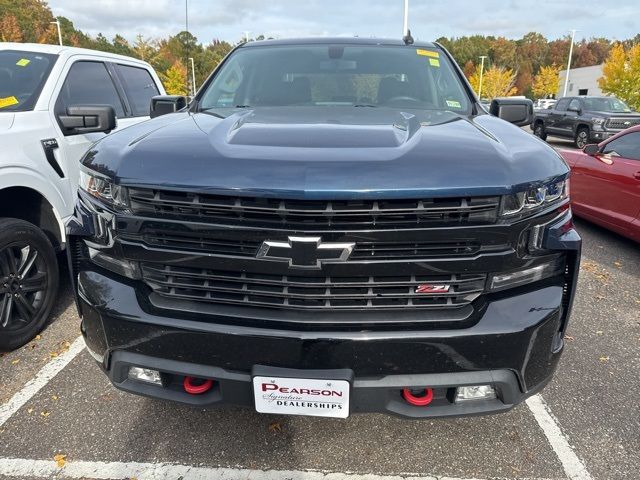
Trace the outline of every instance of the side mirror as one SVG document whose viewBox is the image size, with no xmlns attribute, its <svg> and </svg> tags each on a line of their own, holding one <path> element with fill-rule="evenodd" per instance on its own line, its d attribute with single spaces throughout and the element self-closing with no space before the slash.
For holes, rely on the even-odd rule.
<svg viewBox="0 0 640 480">
<path fill-rule="evenodd" d="M 78 106 L 68 106 L 65 113 L 57 116 L 64 130 L 65 135 L 71 135 L 101 132 L 108 133 L 115 129 L 117 125 L 116 115 L 113 107 L 109 105 L 82 105 Z"/>
<path fill-rule="evenodd" d="M 513 98 L 505 97 L 503 98 L 496 98 L 492 100 L 490 107 L 490 114 L 493 115 L 518 126 L 523 126 L 531 124 L 533 117 L 533 103 L 530 99 Z"/>
<path fill-rule="evenodd" d="M 170 113 L 173 113 L 187 107 L 187 98 L 183 96 L 174 95 L 176 96 L 164 95 L 166 96 L 155 96 L 151 98 L 150 113 L 150 117 L 153 118 Z"/>
<path fill-rule="evenodd" d="M 599 145 L 595 144 L 589 144 L 584 147 L 583 152 L 587 155 L 592 156 L 596 156 L 600 151 Z"/>
</svg>

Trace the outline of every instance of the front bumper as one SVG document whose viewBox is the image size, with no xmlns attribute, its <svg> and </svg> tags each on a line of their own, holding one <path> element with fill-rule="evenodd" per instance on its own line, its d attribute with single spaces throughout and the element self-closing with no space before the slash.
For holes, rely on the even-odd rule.
<svg viewBox="0 0 640 480">
<path fill-rule="evenodd" d="M 87 241 L 116 224 L 115 218 L 93 216 L 79 208 L 77 220 L 69 224 L 70 264 L 83 333 L 89 350 L 116 387 L 133 393 L 195 405 L 219 406 L 227 404 L 253 406 L 252 376 L 259 370 L 285 369 L 290 378 L 348 379 L 351 391 L 349 412 L 381 412 L 415 418 L 480 414 L 505 411 L 541 389 L 552 377 L 563 348 L 563 339 L 573 299 L 579 261 L 580 239 L 571 225 L 570 211 L 559 214 L 554 210 L 511 227 L 506 224 L 473 229 L 473 236 L 488 241 L 505 241 L 514 246 L 498 253 L 490 252 L 473 258 L 447 259 L 436 262 L 364 262 L 358 267 L 373 276 L 388 269 L 397 274 L 401 270 L 472 272 L 508 271 L 529 266 L 537 259 L 516 253 L 525 241 L 555 255 L 564 254 L 567 267 L 565 273 L 516 288 L 484 293 L 472 306 L 473 314 L 461 321 L 429 322 L 427 310 L 370 310 L 356 313 L 369 319 L 354 326 L 341 321 L 321 322 L 336 312 L 300 312 L 271 308 L 269 316 L 251 315 L 249 308 L 211 303 L 206 311 L 172 308 L 153 302 L 147 285 L 138 277 L 114 273 L 83 255 Z M 115 238 L 114 255 L 139 261 L 144 258 L 150 261 L 208 265 L 217 268 L 224 261 L 199 255 L 163 251 L 117 250 L 119 239 Z M 493 385 L 498 398 L 455 403 L 454 399 L 457 386 Z M 425 408 L 405 403 L 401 393 L 403 389 L 433 389 L 435 399 Z M 147 384 L 127 378 L 130 365 L 161 371 L 162 386 Z M 201 395 L 188 394 L 181 386 L 186 376 L 216 380 L 214 388 Z M 255 259 L 235 259 L 224 268 L 250 269 Z M 119 230 L 145 223 L 120 217 L 117 221 Z M 431 229 L 429 235 L 452 235 L 447 229 Z M 352 272 L 350 265 L 335 265 L 330 270 Z M 288 266 L 272 266 L 286 273 Z"/>
<path fill-rule="evenodd" d="M 495 413 L 507 410 L 542 388 L 550 379 L 557 365 L 563 346 L 562 286 L 552 284 L 514 296 L 498 298 L 491 302 L 478 322 L 470 328 L 444 330 L 388 332 L 302 332 L 244 327 L 158 316 L 144 310 L 133 286 L 114 279 L 107 272 L 81 271 L 78 277 L 78 304 L 82 319 L 82 331 L 89 350 L 116 387 L 133 393 L 200 406 L 214 406 L 228 404 L 253 406 L 252 373 L 258 366 L 294 369 L 291 376 L 305 378 L 305 372 L 322 370 L 330 380 L 333 371 L 350 372 L 352 390 L 350 412 L 381 412 L 415 418 Z M 496 389 L 498 398 L 456 404 L 453 400 L 456 386 L 490 384 Z M 407 387 L 416 389 L 429 387 L 434 390 L 434 401 L 428 407 L 414 407 L 403 400 L 401 390 Z M 163 372 L 163 387 L 130 380 L 127 376 L 129 366 L 152 368 Z M 215 387 L 204 395 L 189 395 L 181 388 L 183 377 L 188 376 L 216 379 Z"/>
</svg>

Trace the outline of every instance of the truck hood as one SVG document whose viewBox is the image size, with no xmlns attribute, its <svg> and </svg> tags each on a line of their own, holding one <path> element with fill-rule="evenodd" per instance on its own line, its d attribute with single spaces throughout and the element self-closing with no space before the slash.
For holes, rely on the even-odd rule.
<svg viewBox="0 0 640 480">
<path fill-rule="evenodd" d="M 8 130 L 12 127 L 13 123 L 14 123 L 15 115 L 14 113 L 4 112 L 5 113 L 0 113 L 0 132 Z"/>
<path fill-rule="evenodd" d="M 382 108 L 316 107 L 280 107 L 237 111 L 226 117 L 207 112 L 195 114 L 180 113 L 163 116 L 110 135 L 90 149 L 83 162 L 87 168 L 99 171 L 123 185 L 195 190 L 211 193 L 321 199 L 431 196 L 504 194 L 532 184 L 566 175 L 568 167 L 555 151 L 539 140 L 516 127 L 489 115 L 467 118 L 448 112 L 413 112 Z"/>
<path fill-rule="evenodd" d="M 636 112 L 620 112 L 596 111 L 589 111 L 588 113 L 592 115 L 601 116 L 609 118 L 609 117 L 624 118 L 628 118 L 633 119 L 640 118 L 640 113 Z"/>
</svg>

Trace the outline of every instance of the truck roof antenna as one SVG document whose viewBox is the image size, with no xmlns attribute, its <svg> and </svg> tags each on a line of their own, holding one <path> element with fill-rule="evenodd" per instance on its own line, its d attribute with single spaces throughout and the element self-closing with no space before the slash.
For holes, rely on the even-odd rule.
<svg viewBox="0 0 640 480">
<path fill-rule="evenodd" d="M 409 31 L 408 29 L 405 36 L 403 36 L 403 40 L 406 46 L 407 45 L 411 45 L 414 43 L 414 39 L 411 35 L 410 29 Z"/>
<path fill-rule="evenodd" d="M 410 45 L 414 43 L 414 40 L 408 27 L 409 0 L 404 0 L 404 15 L 403 32 L 403 36 L 402 38 L 405 45 Z"/>
</svg>

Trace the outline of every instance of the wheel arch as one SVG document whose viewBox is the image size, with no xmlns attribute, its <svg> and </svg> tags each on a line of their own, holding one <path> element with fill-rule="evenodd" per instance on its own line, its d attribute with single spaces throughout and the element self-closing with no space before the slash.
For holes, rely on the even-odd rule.
<svg viewBox="0 0 640 480">
<path fill-rule="evenodd" d="M 576 123 L 575 132 L 574 132 L 577 136 L 577 134 L 580 130 L 585 129 L 589 132 L 591 131 L 591 129 L 589 125 L 586 123 L 582 122 L 577 124 Z"/>
<path fill-rule="evenodd" d="M 65 245 L 65 241 L 64 224 L 56 209 L 48 199 L 39 191 L 30 187 L 17 185 L 0 188 L 0 217 L 11 218 L 15 218 L 27 221 L 39 227 L 44 233 L 57 251 L 62 250 Z"/>
</svg>

